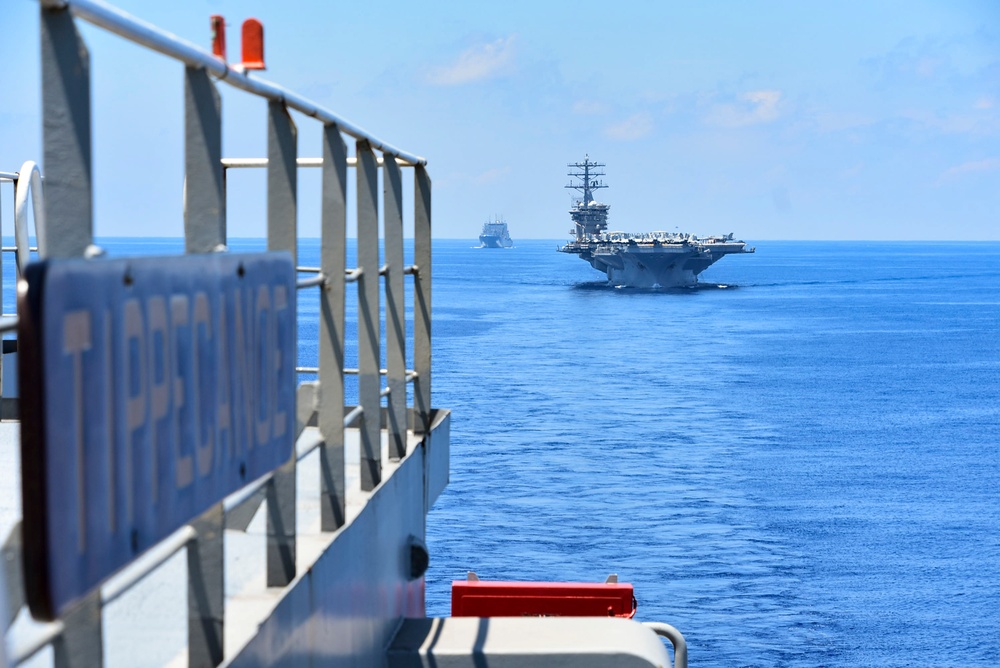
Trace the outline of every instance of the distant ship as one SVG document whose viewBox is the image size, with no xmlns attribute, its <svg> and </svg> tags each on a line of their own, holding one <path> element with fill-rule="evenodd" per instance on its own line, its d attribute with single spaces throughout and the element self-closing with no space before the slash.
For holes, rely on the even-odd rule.
<svg viewBox="0 0 1000 668">
<path fill-rule="evenodd" d="M 687 233 L 658 231 L 635 234 L 617 231 L 607 231 L 607 222 L 610 206 L 596 201 L 592 192 L 608 186 L 594 177 L 604 176 L 604 172 L 598 171 L 604 164 L 591 161 L 586 155 L 584 163 L 569 163 L 571 183 L 564 187 L 582 192 L 582 198 L 575 201 L 569 212 L 575 225 L 570 232 L 576 238 L 557 250 L 567 253 L 576 254 L 607 276 L 609 282 L 620 287 L 649 288 L 667 288 L 697 285 L 699 274 L 727 254 L 753 253 L 755 248 L 747 248 L 744 241 L 733 239 L 733 234 L 700 238 Z"/>
<path fill-rule="evenodd" d="M 509 248 L 513 246 L 513 242 L 509 234 L 506 222 L 500 218 L 496 218 L 493 222 L 487 221 L 483 226 L 479 238 L 482 248 Z"/>
</svg>

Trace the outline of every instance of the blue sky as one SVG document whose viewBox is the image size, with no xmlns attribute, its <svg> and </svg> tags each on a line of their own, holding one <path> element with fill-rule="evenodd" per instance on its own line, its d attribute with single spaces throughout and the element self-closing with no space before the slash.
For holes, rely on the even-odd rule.
<svg viewBox="0 0 1000 668">
<path fill-rule="evenodd" d="M 260 76 L 297 91 L 403 149 L 428 157 L 434 186 L 434 230 L 442 238 L 474 238 L 485 218 L 503 214 L 517 238 L 566 238 L 569 227 L 566 164 L 588 155 L 608 164 L 602 199 L 611 205 L 611 228 L 632 231 L 675 228 L 698 234 L 734 232 L 743 239 L 1000 239 L 1000 3 L 987 0 L 944 2 L 552 2 L 454 3 L 202 1 L 161 3 L 121 0 L 117 6 L 208 49 L 210 13 L 226 15 L 230 60 L 236 59 L 240 21 L 251 15 L 264 21 L 268 70 Z M 182 67 L 88 26 L 83 31 L 92 55 L 95 132 L 95 222 L 97 235 L 181 235 Z M 37 3 L 8 0 L 0 17 L 5 66 L 0 83 L 0 170 L 16 170 L 23 160 L 39 157 Z M 264 156 L 265 104 L 222 84 L 226 156 Z M 240 174 L 232 179 L 228 232 L 233 236 L 263 236 L 263 174 Z M 318 174 L 303 173 L 300 184 L 300 234 L 318 236 Z M 300 156 L 319 155 L 319 123 L 297 115 Z M 3 187 L 4 207 L 10 204 L 9 186 Z"/>
</svg>

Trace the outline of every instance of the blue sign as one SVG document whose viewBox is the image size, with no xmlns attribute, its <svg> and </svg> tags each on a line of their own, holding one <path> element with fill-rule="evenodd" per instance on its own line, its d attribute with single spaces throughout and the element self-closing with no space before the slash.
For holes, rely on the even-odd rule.
<svg viewBox="0 0 1000 668">
<path fill-rule="evenodd" d="M 27 289 L 19 291 L 19 339 L 26 595 L 33 615 L 44 620 L 56 617 L 137 556 L 238 489 L 288 461 L 294 452 L 296 335 L 295 268 L 285 252 L 240 255 L 215 254 L 121 260 L 52 260 L 30 265 L 25 274 Z"/>
</svg>

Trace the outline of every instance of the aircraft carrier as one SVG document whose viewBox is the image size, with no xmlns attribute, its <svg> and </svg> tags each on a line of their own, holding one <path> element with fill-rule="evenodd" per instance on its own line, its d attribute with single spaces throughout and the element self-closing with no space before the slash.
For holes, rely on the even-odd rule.
<svg viewBox="0 0 1000 668">
<path fill-rule="evenodd" d="M 725 255 L 755 252 L 742 241 L 733 239 L 734 234 L 700 237 L 680 232 L 655 231 L 638 234 L 618 231 L 607 231 L 610 205 L 595 201 L 594 192 L 608 186 L 596 177 L 605 176 L 601 170 L 606 164 L 591 161 L 587 155 L 583 163 L 569 163 L 571 181 L 566 187 L 580 192 L 583 196 L 575 201 L 569 212 L 575 227 L 569 231 L 575 239 L 559 248 L 560 252 L 575 254 L 606 275 L 609 282 L 618 287 L 643 288 L 669 288 L 697 285 L 698 275 Z"/>
</svg>

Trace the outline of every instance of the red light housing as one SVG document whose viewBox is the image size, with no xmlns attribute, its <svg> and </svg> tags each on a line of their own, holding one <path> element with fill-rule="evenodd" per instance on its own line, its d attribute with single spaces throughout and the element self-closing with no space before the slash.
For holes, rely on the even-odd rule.
<svg viewBox="0 0 1000 668">
<path fill-rule="evenodd" d="M 244 70 L 266 70 L 264 59 L 263 27 L 260 21 L 254 18 L 249 18 L 242 24 L 242 65 Z"/>
<path fill-rule="evenodd" d="M 212 33 L 212 51 L 214 55 L 225 61 L 226 57 L 225 24 L 223 16 L 219 15 L 212 15 L 210 18 Z"/>
</svg>

